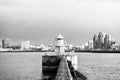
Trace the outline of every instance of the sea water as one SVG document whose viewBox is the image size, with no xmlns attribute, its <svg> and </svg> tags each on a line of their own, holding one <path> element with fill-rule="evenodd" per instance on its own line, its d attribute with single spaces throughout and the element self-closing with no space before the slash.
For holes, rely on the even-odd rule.
<svg viewBox="0 0 120 80">
<path fill-rule="evenodd" d="M 3 52 L 5 53 L 0 53 L 0 80 L 39 80 L 41 79 L 42 69 L 42 55 L 46 54 L 43 52 Z M 88 79 L 89 80 L 120 80 L 120 54 L 112 53 L 72 53 L 78 56 L 78 68 L 79 72 L 86 76 Z"/>
</svg>

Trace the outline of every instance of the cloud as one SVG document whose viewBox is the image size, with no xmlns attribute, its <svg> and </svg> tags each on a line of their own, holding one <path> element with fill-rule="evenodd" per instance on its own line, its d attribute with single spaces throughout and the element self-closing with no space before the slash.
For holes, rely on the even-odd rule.
<svg viewBox="0 0 120 80">
<path fill-rule="evenodd" d="M 63 33 L 66 36 L 68 36 L 68 39 L 73 39 L 76 41 L 75 42 L 79 40 L 84 41 L 88 40 L 90 37 L 87 35 L 96 33 L 102 31 L 110 33 L 117 38 L 120 28 L 119 29 L 120 23 L 119 24 L 120 18 L 120 9 L 119 11 L 120 6 L 120 2 L 117 0 L 92 0 L 55 0 L 57 1 L 53 0 L 0 0 L 0 32 L 2 33 L 0 36 L 2 37 L 4 36 L 14 38 L 12 37 L 16 37 L 20 39 L 33 39 L 44 40 L 51 35 L 55 35 L 54 36 L 59 33 Z M 79 37 L 77 36 L 75 35 L 79 35 Z M 113 32 L 116 31 L 116 33 Z"/>
</svg>

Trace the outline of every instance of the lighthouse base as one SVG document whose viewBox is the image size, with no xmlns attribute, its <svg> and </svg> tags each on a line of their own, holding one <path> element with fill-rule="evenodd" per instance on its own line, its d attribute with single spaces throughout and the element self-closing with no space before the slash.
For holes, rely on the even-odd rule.
<svg viewBox="0 0 120 80">
<path fill-rule="evenodd" d="M 58 80 L 58 78 L 61 80 L 61 78 L 65 80 L 83 80 L 87 80 L 87 78 L 76 70 L 74 67 L 73 62 L 75 61 L 76 57 L 73 57 L 73 54 L 71 58 L 69 55 L 69 57 L 65 55 L 58 56 L 52 55 L 54 56 L 49 55 L 51 56 L 47 55 L 44 55 L 46 56 L 42 56 L 42 80 Z M 67 79 L 64 79 L 67 77 L 64 77 L 65 75 L 62 74 L 68 74 L 69 72 L 69 75 L 66 75 L 68 76 Z"/>
</svg>

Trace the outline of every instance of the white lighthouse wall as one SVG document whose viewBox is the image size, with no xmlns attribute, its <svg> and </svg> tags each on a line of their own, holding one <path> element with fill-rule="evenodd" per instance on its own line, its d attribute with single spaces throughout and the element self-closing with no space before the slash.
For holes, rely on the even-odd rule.
<svg viewBox="0 0 120 80">
<path fill-rule="evenodd" d="M 78 61 L 76 60 L 78 60 L 77 57 L 78 56 L 72 56 L 72 64 L 75 70 L 77 70 L 78 66 Z"/>
<path fill-rule="evenodd" d="M 60 46 L 64 46 L 64 40 L 58 40 L 57 43 L 58 41 L 57 45 Z"/>
<path fill-rule="evenodd" d="M 56 50 L 57 55 L 64 55 L 65 53 L 65 48 L 66 47 L 62 46 L 63 47 L 57 46 L 55 52 Z"/>
<path fill-rule="evenodd" d="M 72 65 L 76 71 L 78 68 L 78 63 L 77 59 L 78 61 L 77 56 L 72 55 L 68 55 L 70 56 L 67 56 L 67 60 L 71 61 L 72 63 Z"/>
</svg>

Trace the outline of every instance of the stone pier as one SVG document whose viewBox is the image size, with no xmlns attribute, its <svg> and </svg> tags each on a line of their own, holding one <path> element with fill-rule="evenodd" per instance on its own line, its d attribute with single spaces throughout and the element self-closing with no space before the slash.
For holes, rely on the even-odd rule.
<svg viewBox="0 0 120 80">
<path fill-rule="evenodd" d="M 73 78 L 70 72 L 70 70 L 68 66 L 67 60 L 65 55 L 63 55 L 60 62 L 57 73 L 55 80 L 73 80 Z"/>
</svg>

